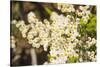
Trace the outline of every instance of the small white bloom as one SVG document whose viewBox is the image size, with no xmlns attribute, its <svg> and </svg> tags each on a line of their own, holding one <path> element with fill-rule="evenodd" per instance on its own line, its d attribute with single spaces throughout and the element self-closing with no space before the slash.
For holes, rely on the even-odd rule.
<svg viewBox="0 0 100 67">
<path fill-rule="evenodd" d="M 14 20 L 13 19 L 12 24 L 16 24 L 17 22 L 18 21 Z"/>
</svg>

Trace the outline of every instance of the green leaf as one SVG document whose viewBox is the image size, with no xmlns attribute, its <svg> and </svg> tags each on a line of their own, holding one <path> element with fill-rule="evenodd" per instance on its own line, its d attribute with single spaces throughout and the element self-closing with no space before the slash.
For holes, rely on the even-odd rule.
<svg viewBox="0 0 100 67">
<path fill-rule="evenodd" d="M 73 56 L 72 56 L 70 57 L 69 58 L 68 63 L 73 63 L 77 61 L 77 57 Z"/>
</svg>

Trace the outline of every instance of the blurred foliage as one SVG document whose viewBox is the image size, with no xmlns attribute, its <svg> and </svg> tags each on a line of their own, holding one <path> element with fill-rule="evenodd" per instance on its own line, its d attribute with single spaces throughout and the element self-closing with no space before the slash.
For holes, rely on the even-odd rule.
<svg viewBox="0 0 100 67">
<path fill-rule="evenodd" d="M 91 35 L 91 36 L 96 38 L 96 15 L 92 14 L 90 16 L 89 22 L 86 26 L 86 30 L 89 35 Z"/>
<path fill-rule="evenodd" d="M 68 63 L 73 63 L 77 62 L 78 57 L 72 56 L 70 58 L 69 56 Z"/>
<path fill-rule="evenodd" d="M 96 37 L 96 15 L 92 14 L 91 14 L 89 19 L 87 23 L 83 21 L 85 20 L 81 19 L 80 21 L 80 25 L 81 25 L 80 31 L 79 31 L 82 36 L 86 35 L 87 34 L 89 36 L 97 38 Z"/>
<path fill-rule="evenodd" d="M 16 38 L 21 39 L 22 37 L 21 33 L 17 27 L 13 24 L 11 26 L 11 31 L 10 35 L 14 35 Z"/>
</svg>

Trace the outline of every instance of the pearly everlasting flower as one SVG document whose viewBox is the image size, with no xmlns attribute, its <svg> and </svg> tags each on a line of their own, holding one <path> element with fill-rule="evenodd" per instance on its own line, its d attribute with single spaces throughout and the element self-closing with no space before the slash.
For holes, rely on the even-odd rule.
<svg viewBox="0 0 100 67">
<path fill-rule="evenodd" d="M 78 9 L 76 10 L 73 5 L 69 4 L 64 4 L 60 3 L 56 5 L 58 6 L 57 7 L 61 12 L 66 14 L 67 15 L 59 14 L 56 12 L 52 12 L 50 15 L 50 16 L 49 20 L 45 19 L 42 21 L 39 19 L 37 17 L 34 12 L 29 12 L 27 16 L 28 20 L 28 23 L 30 24 L 25 24 L 25 22 L 23 20 L 17 21 L 16 20 L 12 21 L 20 31 L 22 35 L 23 38 L 26 38 L 29 44 L 32 45 L 33 48 L 40 48 L 40 46 L 42 46 L 44 50 L 44 51 L 48 51 L 48 46 L 50 50 L 48 54 L 49 59 L 47 60 L 50 61 L 43 64 L 60 64 L 69 62 L 70 58 L 70 57 L 74 57 L 76 62 L 83 62 L 84 60 L 83 55 L 87 56 L 86 59 L 89 58 L 89 60 L 94 61 L 95 61 L 96 57 L 95 56 L 95 52 L 93 51 L 89 51 L 90 47 L 96 44 L 96 39 L 91 37 L 87 37 L 83 42 L 84 36 L 81 35 L 78 29 L 80 25 L 80 20 L 83 20 L 86 25 L 90 17 L 88 16 L 91 14 L 90 10 L 87 10 L 91 7 L 89 6 L 81 6 L 77 7 Z M 70 15 L 73 13 L 77 14 L 75 15 Z M 85 50 L 88 49 L 87 53 L 86 51 L 83 51 Z M 71 14 L 67 14 L 67 13 L 71 13 Z M 83 39 L 80 38 L 83 37 Z M 84 50 L 82 51 L 83 48 Z"/>
</svg>

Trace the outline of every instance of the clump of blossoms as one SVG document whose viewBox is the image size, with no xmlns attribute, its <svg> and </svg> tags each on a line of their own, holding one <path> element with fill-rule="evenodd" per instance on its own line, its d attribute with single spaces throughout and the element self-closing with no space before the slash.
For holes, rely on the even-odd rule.
<svg viewBox="0 0 100 67">
<path fill-rule="evenodd" d="M 86 61 L 84 62 L 92 61 L 92 62 L 96 61 L 96 51 L 94 50 L 90 50 L 93 49 L 97 46 L 95 46 L 96 42 L 96 39 L 94 38 L 88 37 L 86 41 L 84 41 L 80 40 L 80 45 L 77 45 L 82 48 L 80 49 L 79 47 L 78 49 L 80 57 L 79 56 L 79 61 L 77 62 L 83 62 Z M 83 49 L 83 50 L 82 51 L 82 49 Z"/>
<path fill-rule="evenodd" d="M 62 13 L 69 13 L 76 12 L 74 13 L 78 16 L 76 17 L 81 17 L 84 22 L 85 20 L 85 23 L 87 23 L 89 19 L 90 11 L 91 7 L 90 9 L 90 6 L 86 5 L 88 6 L 79 6 L 76 10 L 74 6 L 75 5 L 68 4 L 58 3 L 57 6 L 58 9 L 61 10 Z"/>
<path fill-rule="evenodd" d="M 53 12 L 51 15 L 51 17 L 50 17 L 53 22 L 52 23 L 53 26 L 50 27 L 52 27 L 52 31 L 51 35 L 53 36 L 51 36 L 53 39 L 51 43 L 50 52 L 50 63 L 53 64 L 59 64 L 68 62 L 70 56 L 71 57 L 76 57 L 77 59 L 78 55 L 74 50 L 74 49 L 78 42 L 78 40 L 79 39 L 75 38 L 80 36 L 77 30 L 78 24 L 78 23 L 80 23 L 75 21 L 74 23 L 74 20 L 77 20 L 75 19 L 73 19 L 73 21 L 71 19 L 72 17 L 68 15 L 66 16 L 56 14 L 58 13 Z"/>
<path fill-rule="evenodd" d="M 90 11 L 90 6 L 79 6 L 79 10 L 76 10 L 76 15 L 82 18 L 82 19 L 85 23 L 86 24 L 87 23 L 89 19 L 89 15 L 91 14 Z"/>
<path fill-rule="evenodd" d="M 57 6 L 58 9 L 62 11 L 60 12 L 75 12 L 74 5 L 70 4 L 65 4 L 67 3 L 63 4 L 65 3 L 58 3 Z"/>
<path fill-rule="evenodd" d="M 38 19 L 36 17 L 34 13 L 32 12 L 31 11 L 28 15 L 28 20 L 29 24 L 26 25 L 23 20 L 19 21 L 16 23 L 15 23 L 17 28 L 19 29 L 22 34 L 23 39 L 24 38 L 27 38 L 29 44 L 32 44 L 33 47 L 38 48 L 41 46 L 43 46 L 45 51 L 47 51 L 48 46 L 50 46 L 50 52 L 49 56 L 50 58 L 49 62 L 52 64 L 65 63 L 67 62 L 69 57 L 78 57 L 78 55 L 74 50 L 75 47 L 78 42 L 78 40 L 79 39 L 75 38 L 79 36 L 78 30 L 77 32 L 78 23 L 80 22 L 75 22 L 71 20 L 71 16 L 67 15 L 69 16 L 65 16 L 61 14 L 62 15 L 58 15 L 56 12 L 52 12 L 51 16 L 50 17 L 50 21 L 49 21 L 46 19 L 44 19 L 44 22 L 42 22 Z"/>
<path fill-rule="evenodd" d="M 90 47 L 95 47 L 96 43 L 96 39 L 91 37 L 81 36 L 80 40 L 79 38 L 78 41 L 78 45 L 77 43 L 75 51 L 78 52 L 79 58 L 78 56 L 78 61 L 77 62 L 91 61 L 96 61 L 96 51 L 91 50 L 89 49 L 93 49 Z M 90 18 L 91 12 L 92 7 L 90 6 L 78 6 L 75 10 L 73 5 L 60 3 L 61 4 L 57 4 L 58 9 L 61 10 L 62 13 L 68 13 L 68 12 L 72 13 L 72 12 L 76 14 L 76 19 L 77 18 L 76 20 L 79 21 L 79 24 L 81 21 L 84 22 L 84 24 L 87 24 Z M 84 41 L 82 38 L 86 38 L 87 40 Z M 77 50 L 77 46 L 81 47 L 81 50 L 79 47 Z M 73 17 L 74 19 L 75 19 L 75 17 Z M 81 25 L 80 23 L 79 25 Z M 79 26 L 78 28 L 80 28 Z"/>
<path fill-rule="evenodd" d="M 22 20 L 18 21 L 15 20 L 11 22 L 16 25 L 16 26 L 20 31 L 22 35 L 22 37 L 27 39 L 29 44 L 30 44 L 35 48 L 40 48 L 38 47 L 43 46 L 45 52 L 46 50 L 47 52 L 48 47 L 51 47 L 49 48 L 50 50 L 48 54 L 48 59 L 47 64 L 60 64 L 72 62 L 81 62 L 83 61 L 83 57 L 82 57 L 84 53 L 80 49 L 76 48 L 78 45 L 84 48 L 89 48 L 95 44 L 96 44 L 96 40 L 95 38 L 87 37 L 89 38 L 85 41 L 85 45 L 83 45 L 84 43 L 83 41 L 82 43 L 81 36 L 78 30 L 80 23 L 80 19 L 83 18 L 83 19 L 87 24 L 89 17 L 90 11 L 88 10 L 89 8 L 89 6 L 81 6 L 78 8 L 82 11 L 75 10 L 74 6 L 69 4 L 58 4 L 58 9 L 61 10 L 62 13 L 73 12 L 78 16 L 76 17 L 74 16 L 69 14 L 65 15 L 61 14 L 59 14 L 56 12 L 52 12 L 50 16 L 50 19 L 49 20 L 45 19 L 42 21 L 37 18 L 34 12 L 30 12 L 27 17 L 28 19 L 28 23 L 30 24 L 24 24 L 26 23 Z M 95 53 L 94 51 L 89 51 L 85 52 L 86 56 L 92 61 L 95 61 L 96 58 Z M 70 59 L 73 58 L 74 60 Z"/>
<path fill-rule="evenodd" d="M 38 48 L 41 46 L 43 46 L 45 51 L 47 50 L 48 43 L 49 41 L 49 36 L 48 38 L 49 34 L 49 29 L 45 27 L 48 27 L 40 21 L 39 22 L 39 18 L 38 20 L 33 12 L 30 12 L 28 15 L 28 20 L 29 24 L 26 25 L 24 21 L 23 20 L 19 21 L 16 23 L 15 24 L 17 28 L 18 28 L 22 35 L 22 37 L 27 39 L 29 44 L 32 44 L 33 47 Z M 44 21 L 45 21 L 45 20 L 44 19 Z"/>
</svg>

